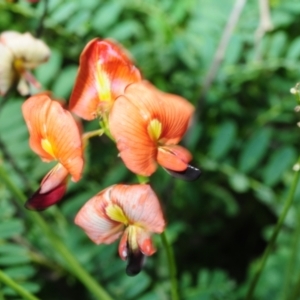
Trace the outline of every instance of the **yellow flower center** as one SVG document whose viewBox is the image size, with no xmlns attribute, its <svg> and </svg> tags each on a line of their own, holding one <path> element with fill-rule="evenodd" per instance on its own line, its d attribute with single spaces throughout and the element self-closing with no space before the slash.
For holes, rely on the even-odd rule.
<svg viewBox="0 0 300 300">
<path fill-rule="evenodd" d="M 104 70 L 101 69 L 101 65 L 99 63 L 97 66 L 97 75 L 96 73 L 97 78 L 97 82 L 98 86 L 97 85 L 98 94 L 100 101 L 107 101 L 107 102 L 111 101 L 110 81 L 110 80 L 107 74 Z"/>
<path fill-rule="evenodd" d="M 124 213 L 123 209 L 118 205 L 116 204 L 110 204 L 106 207 L 105 211 L 107 215 L 111 220 L 124 224 L 127 228 L 124 230 L 128 232 L 128 239 L 127 241 L 129 245 L 130 249 L 134 250 L 138 249 L 138 245 L 137 238 L 140 229 L 142 228 L 137 224 L 130 224 L 130 221 Z"/>
<path fill-rule="evenodd" d="M 131 250 L 135 250 L 139 248 L 137 240 L 138 232 L 139 228 L 137 226 L 131 225 L 130 225 L 127 230 L 128 230 L 128 243 L 130 246 L 130 248 Z"/>
<path fill-rule="evenodd" d="M 15 70 L 20 74 L 21 74 L 25 71 L 24 64 L 23 60 L 18 58 L 14 60 L 13 65 Z"/>
<path fill-rule="evenodd" d="M 41 141 L 41 145 L 43 149 L 55 159 L 56 159 L 55 152 L 49 140 L 47 139 L 42 139 Z"/>
<path fill-rule="evenodd" d="M 105 210 L 107 215 L 111 220 L 122 223 L 126 226 L 129 225 L 129 221 L 127 217 L 124 213 L 122 209 L 119 205 L 115 204 L 111 204 L 107 206 Z"/>
<path fill-rule="evenodd" d="M 149 125 L 148 126 L 147 130 L 149 135 L 153 141 L 158 141 L 161 135 L 162 131 L 162 125 L 160 121 L 156 119 L 152 119 L 154 120 L 151 120 Z"/>
</svg>

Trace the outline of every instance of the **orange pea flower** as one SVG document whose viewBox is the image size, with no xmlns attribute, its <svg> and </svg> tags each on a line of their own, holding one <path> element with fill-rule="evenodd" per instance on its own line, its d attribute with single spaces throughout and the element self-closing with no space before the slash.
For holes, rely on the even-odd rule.
<svg viewBox="0 0 300 300">
<path fill-rule="evenodd" d="M 31 97 L 24 102 L 22 106 L 22 110 L 30 135 L 29 143 L 32 150 L 40 156 L 43 161 L 48 162 L 55 160 L 59 163 L 45 176 L 37 192 L 28 200 L 25 206 L 29 209 L 42 210 L 58 202 L 63 196 L 66 190 L 68 176 L 71 175 L 73 181 L 78 181 L 81 177 L 84 162 L 81 137 L 77 124 L 70 112 L 64 109 L 60 103 L 51 99 L 47 93 L 42 93 Z"/>
<path fill-rule="evenodd" d="M 89 42 L 84 49 L 80 57 L 80 64 L 74 88 L 70 100 L 70 110 L 85 120 L 91 120 L 102 115 L 110 110 L 113 103 L 116 97 L 122 94 L 127 85 L 141 80 L 141 75 L 139 71 L 134 65 L 123 48 L 117 44 L 109 40 L 101 40 L 97 38 Z"/>
<path fill-rule="evenodd" d="M 141 81 L 130 85 L 126 88 L 124 94 L 117 99 L 113 107 L 109 117 L 109 123 L 111 134 L 115 138 L 120 155 L 127 168 L 133 172 L 145 176 L 149 176 L 154 173 L 157 167 L 157 163 L 168 170 L 178 172 L 183 172 L 192 166 L 188 164 L 191 160 L 192 156 L 189 151 L 177 144 L 181 139 L 186 131 L 194 108 L 188 101 L 181 97 L 174 95 L 161 92 L 149 83 L 145 81 Z"/>
<path fill-rule="evenodd" d="M 119 252 L 120 257 L 124 260 L 128 259 L 128 265 L 126 271 L 128 275 L 135 275 L 140 272 L 143 264 L 144 255 L 149 256 L 153 254 L 155 250 L 151 240 L 151 233 L 162 233 L 165 227 L 165 223 L 159 201 L 150 186 L 145 184 L 127 185 L 118 184 L 110 187 L 102 191 L 88 201 L 80 210 L 75 219 L 75 223 L 83 229 L 91 240 L 97 244 L 109 244 L 115 241 L 120 237 Z"/>
<path fill-rule="evenodd" d="M 1 56 L 0 65 L 0 95 L 5 95 L 9 89 L 13 84 L 17 84 L 17 89 L 21 95 L 29 95 L 29 88 L 28 83 L 39 89 L 40 85 L 29 70 L 33 69 L 47 61 L 50 56 L 50 48 L 42 41 L 33 37 L 30 33 L 26 33 L 22 34 L 14 31 L 5 31 L 0 36 L 0 58 Z"/>
</svg>

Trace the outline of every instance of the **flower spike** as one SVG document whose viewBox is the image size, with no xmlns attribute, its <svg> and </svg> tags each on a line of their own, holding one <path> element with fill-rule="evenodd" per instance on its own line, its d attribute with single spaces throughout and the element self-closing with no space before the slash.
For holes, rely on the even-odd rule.
<svg viewBox="0 0 300 300">
<path fill-rule="evenodd" d="M 182 138 L 188 127 L 194 108 L 188 101 L 181 97 L 161 92 L 145 80 L 137 83 L 134 83 L 127 87 L 124 94 L 117 99 L 110 114 L 109 123 L 111 134 L 115 138 L 120 155 L 127 168 L 137 174 L 144 176 L 149 176 L 154 173 L 157 167 L 157 163 L 167 169 L 177 172 L 185 171 L 188 167 L 192 157 L 189 151 L 177 144 Z"/>
<path fill-rule="evenodd" d="M 26 207 L 31 209 L 42 210 L 59 201 L 62 197 L 66 189 L 67 180 L 70 174 L 74 182 L 80 179 L 84 163 L 81 136 L 76 122 L 69 111 L 64 109 L 60 103 L 52 100 L 47 93 L 42 93 L 31 97 L 25 101 L 22 107 L 22 111 L 30 134 L 29 144 L 33 151 L 39 155 L 43 161 L 47 162 L 54 161 L 58 161 L 58 163 L 44 178 L 39 189 L 27 202 Z"/>
<path fill-rule="evenodd" d="M 88 201 L 80 210 L 75 219 L 75 223 L 83 229 L 91 240 L 97 244 L 109 244 L 121 237 L 119 248 L 119 254 L 122 260 L 128 260 L 128 265 L 126 271 L 128 275 L 135 275 L 141 271 L 145 255 L 149 256 L 156 252 L 151 240 L 151 233 L 162 233 L 165 227 L 165 223 L 159 202 L 155 194 L 149 185 L 126 185 L 118 184 L 110 187 L 99 193 Z"/>
<path fill-rule="evenodd" d="M 80 57 L 80 65 L 75 84 L 70 100 L 70 110 L 85 120 L 91 120 L 96 118 L 109 111 L 117 96 L 121 95 L 128 84 L 142 80 L 139 70 L 134 65 L 123 48 L 117 44 L 109 40 L 101 40 L 97 38 L 89 42 L 84 49 Z"/>
</svg>

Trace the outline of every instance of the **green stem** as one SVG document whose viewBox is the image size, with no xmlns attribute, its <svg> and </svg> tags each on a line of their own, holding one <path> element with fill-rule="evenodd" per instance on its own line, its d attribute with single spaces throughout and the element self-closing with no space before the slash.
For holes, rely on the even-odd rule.
<svg viewBox="0 0 300 300">
<path fill-rule="evenodd" d="M 2 285 L 4 284 L 0 284 L 0 300 L 5 300 L 5 298 L 2 292 Z"/>
<path fill-rule="evenodd" d="M 165 231 L 161 234 L 161 239 L 167 255 L 168 264 L 170 276 L 171 286 L 171 290 L 172 300 L 179 300 L 177 277 L 176 265 L 173 250 L 167 239 Z M 137 178 L 140 184 L 144 184 L 149 182 L 149 177 L 144 176 L 140 175 L 136 175 Z"/>
<path fill-rule="evenodd" d="M 178 288 L 177 279 L 177 275 L 176 266 L 175 262 L 174 255 L 172 248 L 169 243 L 166 236 L 165 232 L 164 231 L 161 235 L 161 239 L 167 255 L 169 269 L 171 285 L 171 290 L 172 300 L 179 300 Z"/>
<path fill-rule="evenodd" d="M 289 299 L 288 295 L 291 295 L 290 291 L 291 289 L 291 285 L 294 281 L 295 275 L 295 269 L 298 252 L 298 248 L 300 237 L 300 212 L 298 206 L 297 208 L 297 225 L 296 229 L 293 234 L 293 238 L 291 248 L 290 256 L 285 273 L 284 280 L 281 297 L 279 297 L 283 300 Z"/>
<path fill-rule="evenodd" d="M 115 141 L 113 137 L 110 132 L 108 121 L 108 116 L 105 114 L 103 114 L 102 118 L 99 122 L 101 128 L 107 136 L 108 137 L 115 143 Z"/>
<path fill-rule="evenodd" d="M 81 265 L 78 261 L 73 255 L 71 251 L 67 248 L 56 233 L 51 229 L 46 222 L 38 213 L 34 212 L 29 212 L 27 214 L 34 224 L 38 225 L 48 239 L 54 249 L 64 258 L 65 262 L 67 262 L 69 271 L 86 286 L 89 290 L 97 299 L 108 300 L 113 300 L 107 293 Z M 0 177 L 7 187 L 16 198 L 21 206 L 25 211 L 23 204 L 25 203 L 26 199 L 25 195 L 17 188 L 0 164 Z"/>
<path fill-rule="evenodd" d="M 4 284 L 8 286 L 25 299 L 28 300 L 40 300 L 22 287 L 0 270 L 0 281 L 4 283 Z"/>
<path fill-rule="evenodd" d="M 87 142 L 90 138 L 97 136 L 99 136 L 103 135 L 104 131 L 104 129 L 96 129 L 98 130 L 94 130 L 89 132 L 84 133 L 82 137 L 83 143 L 85 146 Z"/>
<path fill-rule="evenodd" d="M 250 284 L 250 285 L 246 298 L 246 300 L 251 300 L 256 287 L 258 281 L 263 270 L 269 255 L 276 241 L 278 235 L 280 231 L 285 219 L 288 212 L 292 204 L 299 179 L 299 174 L 300 174 L 299 170 L 300 158 L 299 158 L 295 167 L 295 173 L 291 188 L 285 202 L 284 207 L 275 227 L 270 240 L 264 252 L 258 268 Z"/>
<path fill-rule="evenodd" d="M 300 276 L 296 282 L 295 286 L 295 290 L 294 288 L 293 292 L 290 298 L 286 298 L 284 299 L 295 300 L 299 299 L 300 291 Z"/>
<path fill-rule="evenodd" d="M 149 177 L 140 175 L 136 175 L 137 178 L 140 184 L 145 184 L 149 183 Z"/>
</svg>

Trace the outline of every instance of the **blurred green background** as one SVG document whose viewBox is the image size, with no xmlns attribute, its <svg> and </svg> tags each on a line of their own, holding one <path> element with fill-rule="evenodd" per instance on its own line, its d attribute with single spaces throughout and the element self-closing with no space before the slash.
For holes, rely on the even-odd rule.
<svg viewBox="0 0 300 300">
<path fill-rule="evenodd" d="M 223 48 L 225 56 L 206 92 L 204 87 L 225 27 L 238 0 L 125 0 L 50 0 L 32 4 L 24 0 L 13 3 L 0 0 L 0 31 L 13 30 L 38 34 L 51 47 L 52 55 L 49 61 L 34 72 L 45 89 L 53 91 L 55 97 L 69 99 L 78 67 L 79 56 L 86 43 L 94 37 L 113 38 L 123 44 L 132 54 L 143 75 L 161 89 L 184 96 L 198 108 L 196 117 L 183 143 L 194 155 L 193 163 L 204 172 L 200 179 L 193 183 L 176 180 L 160 169 L 151 177 L 151 184 L 161 199 L 168 225 L 167 232 L 173 246 L 177 263 L 180 289 L 183 299 L 192 300 L 243 299 L 249 284 L 249 280 L 267 243 L 292 181 L 292 167 L 298 156 L 300 133 L 296 124 L 299 118 L 294 111 L 296 101 L 289 91 L 300 79 L 300 2 L 296 0 L 269 0 L 272 29 L 259 36 L 258 30 L 261 19 L 258 1 L 247 0 L 230 36 L 228 45 Z M 65 198 L 57 207 L 42 213 L 87 270 L 107 289 L 114 299 L 131 300 L 170 299 L 167 261 L 159 237 L 155 237 L 158 252 L 148 259 L 143 272 L 134 278 L 125 276 L 125 264 L 117 257 L 117 244 L 95 246 L 73 222 L 75 214 L 88 199 L 107 186 L 121 182 L 136 182 L 135 176 L 124 167 L 113 144 L 106 138 L 93 138 L 86 152 L 86 164 L 83 179 L 77 184 L 70 184 Z M 39 233 L 37 228 L 18 207 L 5 185 L 0 182 L 0 268 L 26 288 L 44 300 L 63 299 L 94 299 L 87 290 L 65 271 L 64 264 Z M 255 299 L 300 299 L 300 184 L 296 192 L 295 200 L 256 289 Z M 15 183 L 29 196 L 37 187 L 38 183 L 51 167 L 43 162 L 28 147 L 28 133 L 19 108 L 24 100 L 11 91 L 0 111 L 0 161 L 7 170 Z M 8 287 L 1 286 L 2 299 L 18 299 Z M 97 122 L 84 123 L 86 130 L 97 129 Z"/>
</svg>

